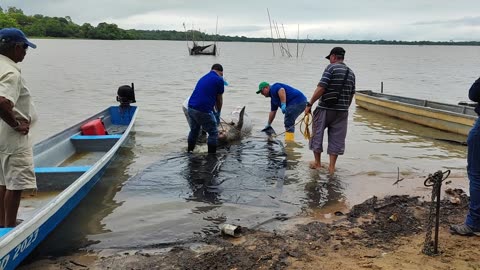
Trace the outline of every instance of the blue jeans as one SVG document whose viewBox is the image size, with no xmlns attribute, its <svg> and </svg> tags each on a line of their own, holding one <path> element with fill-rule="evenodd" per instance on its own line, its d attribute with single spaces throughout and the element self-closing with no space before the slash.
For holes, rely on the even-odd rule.
<svg viewBox="0 0 480 270">
<path fill-rule="evenodd" d="M 306 105 L 307 101 L 299 103 L 298 103 L 290 105 L 286 107 L 286 113 L 284 119 L 284 125 L 287 132 L 294 132 L 295 130 L 295 122 L 298 116 L 303 112 L 304 112 Z"/>
<path fill-rule="evenodd" d="M 213 112 L 206 113 L 196 110 L 192 108 L 188 108 L 190 131 L 188 138 L 188 143 L 194 145 L 195 145 L 202 127 L 208 134 L 207 144 L 212 145 L 217 145 L 218 133 L 217 122 Z"/>
<path fill-rule="evenodd" d="M 480 230 L 480 117 L 476 122 L 474 126 L 469 133 L 467 141 L 468 146 L 467 163 L 467 171 L 469 180 L 470 200 L 469 212 L 466 219 L 466 225 L 476 230 Z"/>
</svg>

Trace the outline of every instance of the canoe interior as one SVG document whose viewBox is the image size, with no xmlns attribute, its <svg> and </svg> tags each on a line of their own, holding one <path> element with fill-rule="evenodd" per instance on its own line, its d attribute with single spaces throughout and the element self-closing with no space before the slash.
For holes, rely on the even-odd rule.
<svg viewBox="0 0 480 270">
<path fill-rule="evenodd" d="M 399 96 L 391 95 L 380 93 L 374 92 L 370 90 L 360 90 L 356 93 L 364 94 L 375 98 L 406 103 L 412 105 L 451 112 L 461 114 L 477 117 L 477 113 L 475 112 L 474 108 L 470 106 L 466 106 L 436 102 L 425 100 L 418 99 Z"/>
<path fill-rule="evenodd" d="M 34 151 L 34 157 L 35 171 L 37 179 L 37 187 L 39 192 L 62 191 L 72 183 L 80 176 L 87 171 L 109 151 L 116 142 L 120 139 L 127 128 L 136 107 L 120 110 L 119 107 L 114 106 L 68 129 L 63 132 L 44 141 L 35 146 Z M 85 123 L 98 118 L 101 118 L 105 125 L 108 135 L 104 135 L 86 136 L 81 134 L 80 127 Z"/>
<path fill-rule="evenodd" d="M 100 179 L 120 146 L 125 140 L 130 132 L 136 115 L 137 107 L 123 107 L 113 106 L 35 145 L 33 151 L 38 190 L 31 192 L 26 191 L 22 192 L 22 198 L 18 215 L 18 219 L 23 219 L 22 223 L 14 228 L 6 228 L 0 229 L 0 270 L 13 270 L 34 250 L 45 237 L 63 221 Z M 80 133 L 82 125 L 98 118 L 102 119 L 109 135 L 89 136 L 84 136 Z"/>
</svg>

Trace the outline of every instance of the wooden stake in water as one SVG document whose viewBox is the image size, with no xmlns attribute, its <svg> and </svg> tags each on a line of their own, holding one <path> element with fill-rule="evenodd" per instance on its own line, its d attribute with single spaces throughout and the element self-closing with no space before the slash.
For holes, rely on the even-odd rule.
<svg viewBox="0 0 480 270">
<path fill-rule="evenodd" d="M 269 12 L 268 8 L 267 7 L 267 12 L 269 19 L 271 33 L 272 43 L 273 56 L 275 56 L 275 52 L 274 39 L 273 34 L 272 25 Z"/>
<path fill-rule="evenodd" d="M 298 59 L 299 55 L 299 24 L 298 24 L 297 39 L 297 47 L 296 56 Z"/>
</svg>

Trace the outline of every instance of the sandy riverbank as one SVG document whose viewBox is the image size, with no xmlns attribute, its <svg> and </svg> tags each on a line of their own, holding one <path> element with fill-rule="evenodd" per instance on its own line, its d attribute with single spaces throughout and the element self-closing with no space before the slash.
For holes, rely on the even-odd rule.
<svg viewBox="0 0 480 270">
<path fill-rule="evenodd" d="M 468 206 L 468 198 L 464 196 L 454 203 L 450 201 L 442 201 L 442 210 L 439 240 L 439 256 L 427 256 L 422 253 L 425 237 L 425 230 L 430 204 L 409 196 L 394 196 L 383 199 L 373 198 L 353 207 L 349 213 L 338 216 L 333 222 L 328 223 L 303 219 L 299 219 L 288 229 L 271 232 L 245 229 L 239 238 L 217 235 L 204 238 L 195 243 L 189 243 L 149 249 L 124 251 L 109 255 L 93 254 L 82 252 L 65 257 L 44 259 L 18 268 L 22 270 L 53 269 L 229 269 L 418 269 L 480 269 L 480 243 L 476 237 L 465 237 L 449 234 L 448 224 L 463 222 Z"/>
</svg>

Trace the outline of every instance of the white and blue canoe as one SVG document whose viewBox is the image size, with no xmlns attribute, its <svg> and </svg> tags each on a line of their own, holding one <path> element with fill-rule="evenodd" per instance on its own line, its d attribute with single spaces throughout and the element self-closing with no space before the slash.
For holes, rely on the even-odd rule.
<svg viewBox="0 0 480 270">
<path fill-rule="evenodd" d="M 136 106 L 113 106 L 39 143 L 34 146 L 34 162 L 38 191 L 58 192 L 58 194 L 50 198 L 26 215 L 19 210 L 19 215 L 24 221 L 14 228 L 0 228 L 0 270 L 7 270 L 14 269 L 38 246 L 41 241 L 61 223 L 88 193 L 99 180 L 119 148 L 126 140 L 133 126 L 138 111 Z M 82 135 L 81 126 L 100 118 L 103 123 L 109 135 Z"/>
</svg>

